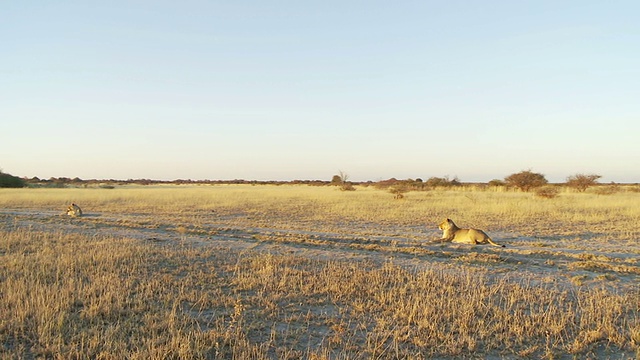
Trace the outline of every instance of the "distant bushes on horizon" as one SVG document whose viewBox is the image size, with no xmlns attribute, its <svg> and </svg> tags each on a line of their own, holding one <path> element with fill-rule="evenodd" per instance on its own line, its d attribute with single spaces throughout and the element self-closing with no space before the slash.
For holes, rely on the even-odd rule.
<svg viewBox="0 0 640 360">
<path fill-rule="evenodd" d="M 449 176 L 439 177 L 430 177 L 425 181 L 420 178 L 400 180 L 395 178 L 377 181 L 346 181 L 346 174 L 334 175 L 330 181 L 316 180 L 266 181 L 237 179 L 231 180 L 201 180 L 181 179 L 171 180 L 133 179 L 124 180 L 108 179 L 96 179 L 84 180 L 79 178 L 53 177 L 48 179 L 30 178 L 20 178 L 0 172 L 0 187 L 72 187 L 89 187 L 112 188 L 119 185 L 204 185 L 232 185 L 236 184 L 245 185 L 299 185 L 320 186 L 339 185 L 343 187 L 348 184 L 351 190 L 353 185 L 366 186 L 372 186 L 378 189 L 387 190 L 394 194 L 400 194 L 411 191 L 421 191 L 437 189 L 445 189 L 471 185 L 481 187 L 515 189 L 525 192 L 533 192 L 542 187 L 562 185 L 579 192 L 585 192 L 589 187 L 601 185 L 596 193 L 600 195 L 613 193 L 619 191 L 619 187 L 616 183 L 606 184 L 601 184 L 597 181 L 602 175 L 590 174 L 577 174 L 567 177 L 566 183 L 558 184 L 549 184 L 544 175 L 527 170 L 509 175 L 502 180 L 494 179 L 486 183 L 464 183 L 457 177 L 449 178 Z M 612 187 L 612 190 L 603 190 L 604 187 Z"/>
</svg>

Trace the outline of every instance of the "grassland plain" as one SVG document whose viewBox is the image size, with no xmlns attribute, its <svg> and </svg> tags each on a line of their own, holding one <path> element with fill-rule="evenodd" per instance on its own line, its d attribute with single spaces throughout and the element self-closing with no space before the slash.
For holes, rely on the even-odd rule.
<svg viewBox="0 0 640 360">
<path fill-rule="evenodd" d="M 174 186 L 67 189 L 3 189 L 0 193 L 0 353 L 1 359 L 58 358 L 206 359 L 211 358 L 261 359 L 464 358 L 640 358 L 640 228 L 640 193 L 623 191 L 608 195 L 564 191 L 555 199 L 540 199 L 526 193 L 465 188 L 408 193 L 399 201 L 386 191 L 361 187 L 350 193 L 332 187 L 220 185 L 216 186 Z M 440 236 L 436 224 L 447 216 L 461 226 L 482 228 L 506 248 L 430 242 Z M 81 205 L 86 216 L 71 219 L 62 214 L 71 201 Z"/>
</svg>

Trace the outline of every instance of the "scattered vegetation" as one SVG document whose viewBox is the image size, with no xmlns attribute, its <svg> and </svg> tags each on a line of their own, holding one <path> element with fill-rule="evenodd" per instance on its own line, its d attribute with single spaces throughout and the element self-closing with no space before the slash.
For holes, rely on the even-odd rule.
<svg viewBox="0 0 640 360">
<path fill-rule="evenodd" d="M 393 178 L 386 180 L 382 180 L 375 183 L 374 186 L 379 189 L 389 189 L 390 192 L 395 193 L 398 191 L 404 192 L 415 191 L 419 191 L 441 189 L 445 189 L 463 185 L 457 177 L 451 179 L 447 176 L 444 177 L 432 177 L 425 181 L 419 178 L 413 179 L 400 180 Z"/>
<path fill-rule="evenodd" d="M 54 177 L 47 179 L 41 179 L 37 177 L 27 179 L 23 179 L 30 187 L 92 187 L 138 185 L 148 186 L 155 185 L 284 185 L 289 184 L 300 185 L 321 186 L 330 185 L 331 181 L 315 180 L 270 181 L 245 180 L 241 179 L 229 180 L 202 180 L 180 179 L 167 181 L 147 179 L 130 179 L 126 180 L 110 179 L 88 179 L 86 180 L 77 178 L 73 179 L 62 177 L 58 178 Z"/>
<path fill-rule="evenodd" d="M 445 188 L 450 187 L 457 186 L 461 185 L 461 183 L 457 176 L 450 180 L 448 176 L 446 176 L 441 178 L 439 177 L 432 177 L 428 179 L 425 183 L 425 185 L 431 188 L 443 187 Z"/>
<path fill-rule="evenodd" d="M 494 179 L 486 183 L 464 183 L 457 176 L 429 177 L 425 182 L 421 178 L 411 179 L 400 179 L 392 178 L 384 180 L 359 182 L 350 180 L 349 174 L 341 171 L 332 177 L 331 181 L 317 180 L 263 181 L 237 179 L 233 180 L 202 180 L 180 179 L 167 181 L 140 179 L 116 180 L 112 179 L 104 180 L 72 178 L 61 177 L 57 178 L 41 179 L 37 177 L 29 178 L 17 178 L 0 172 L 2 176 L 6 175 L 24 186 L 35 187 L 57 188 L 74 187 L 90 187 L 113 188 L 117 186 L 138 185 L 150 186 L 155 185 L 299 185 L 322 186 L 336 186 L 346 191 L 353 191 L 358 186 L 373 186 L 379 189 L 386 189 L 395 194 L 399 192 L 404 193 L 411 191 L 427 191 L 469 186 L 478 188 L 487 186 L 496 189 L 506 187 L 526 192 L 548 184 L 547 180 L 544 175 L 527 170 L 507 176 L 504 180 Z M 611 191 L 618 191 L 613 182 L 610 186 L 601 185 L 597 181 L 602 175 L 588 174 L 576 174 L 568 177 L 565 186 L 583 193 L 591 187 L 597 187 L 596 192 L 602 195 L 607 195 Z M 2 187 L 2 179 L 0 175 L 0 187 Z M 633 192 L 633 187 L 627 189 Z"/>
</svg>

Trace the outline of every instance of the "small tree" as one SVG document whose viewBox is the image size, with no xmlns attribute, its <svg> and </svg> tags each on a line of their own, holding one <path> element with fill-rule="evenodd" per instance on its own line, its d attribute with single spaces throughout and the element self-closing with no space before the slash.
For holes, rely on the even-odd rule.
<svg viewBox="0 0 640 360">
<path fill-rule="evenodd" d="M 580 192 L 584 192 L 588 188 L 597 184 L 597 180 L 603 176 L 595 174 L 575 174 L 567 177 L 566 185 L 579 191 Z"/>
<path fill-rule="evenodd" d="M 346 191 L 353 191 L 356 189 L 355 188 L 351 182 L 348 182 L 349 175 L 343 172 L 344 171 L 339 171 L 339 175 L 334 175 L 330 184 L 340 186 L 341 190 Z"/>
<path fill-rule="evenodd" d="M 548 182 L 543 174 L 537 173 L 527 170 L 512 174 L 506 177 L 505 178 L 505 183 L 509 186 L 515 187 L 523 191 L 527 192 L 533 189 L 547 184 Z"/>
<path fill-rule="evenodd" d="M 332 178 L 331 183 L 329 184 L 334 185 L 341 185 L 342 183 L 342 179 L 340 175 L 334 175 Z"/>
</svg>

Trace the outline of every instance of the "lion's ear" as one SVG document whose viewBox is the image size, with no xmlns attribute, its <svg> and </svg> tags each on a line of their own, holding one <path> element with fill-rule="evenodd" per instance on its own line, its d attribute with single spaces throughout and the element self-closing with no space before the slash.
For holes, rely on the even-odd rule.
<svg viewBox="0 0 640 360">
<path fill-rule="evenodd" d="M 449 218 L 447 218 L 446 221 L 451 221 L 451 219 Z"/>
</svg>

